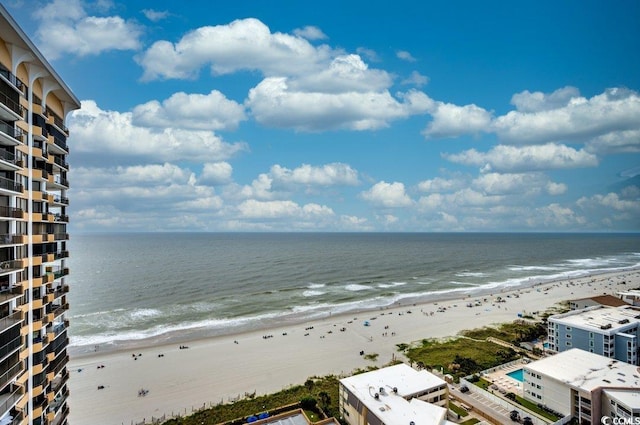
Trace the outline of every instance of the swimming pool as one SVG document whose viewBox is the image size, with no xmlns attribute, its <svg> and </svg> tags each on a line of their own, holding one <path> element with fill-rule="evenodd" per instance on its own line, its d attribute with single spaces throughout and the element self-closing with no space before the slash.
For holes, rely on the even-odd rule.
<svg viewBox="0 0 640 425">
<path fill-rule="evenodd" d="M 510 377 L 520 382 L 522 382 L 524 381 L 523 376 L 523 369 L 521 368 L 508 373 L 506 374 Z"/>
</svg>

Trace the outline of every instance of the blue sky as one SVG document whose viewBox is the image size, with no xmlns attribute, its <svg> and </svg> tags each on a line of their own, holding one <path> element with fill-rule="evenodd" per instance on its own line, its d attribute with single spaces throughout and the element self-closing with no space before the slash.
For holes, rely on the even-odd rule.
<svg viewBox="0 0 640 425">
<path fill-rule="evenodd" d="M 325 1 L 317 4 L 297 1 L 158 1 L 6 0 L 5 6 L 82 101 L 83 108 L 68 116 L 71 174 L 71 231 L 640 231 L 640 3 L 636 1 L 439 2 Z"/>
</svg>

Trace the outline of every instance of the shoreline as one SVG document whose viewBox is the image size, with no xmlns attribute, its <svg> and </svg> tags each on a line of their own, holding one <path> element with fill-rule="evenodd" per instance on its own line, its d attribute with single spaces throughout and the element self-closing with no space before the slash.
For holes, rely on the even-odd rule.
<svg viewBox="0 0 640 425">
<path fill-rule="evenodd" d="M 118 349 L 72 354 L 68 367 L 70 374 L 70 422 L 79 425 L 93 423 L 122 425 L 172 414 L 189 414 L 192 410 L 223 402 L 230 402 L 247 393 L 268 394 L 303 382 L 311 376 L 351 374 L 355 369 L 382 365 L 401 357 L 395 344 L 411 344 L 426 338 L 440 338 L 454 336 L 461 331 L 515 320 L 521 315 L 545 311 L 563 301 L 617 292 L 621 290 L 640 287 L 640 270 L 636 268 L 536 284 L 521 288 L 505 288 L 471 295 L 428 301 L 411 301 L 398 305 L 289 323 L 268 324 L 258 329 L 216 336 L 203 336 L 182 341 L 156 338 Z M 360 351 L 378 355 L 377 361 L 369 361 L 360 355 Z M 469 308 L 466 303 L 480 301 L 482 305 Z M 140 389 L 149 391 L 145 396 L 137 396 Z M 499 295 L 505 302 L 495 303 Z"/>
<path fill-rule="evenodd" d="M 261 326 L 255 326 L 255 321 L 248 325 L 239 325 L 228 330 L 210 329 L 203 327 L 176 330 L 145 338 L 115 341 L 111 343 L 91 345 L 77 345 L 70 344 L 68 350 L 70 357 L 79 358 L 93 355 L 97 352 L 106 353 L 144 349 L 161 345 L 167 345 L 185 343 L 206 339 L 246 334 L 257 330 L 266 330 L 292 325 L 296 325 L 328 319 L 332 317 L 337 318 L 361 314 L 373 313 L 395 308 L 412 307 L 450 301 L 463 301 L 469 298 L 482 298 L 512 293 L 551 284 L 559 283 L 567 281 L 580 280 L 640 271 L 640 266 L 599 273 L 592 273 L 581 276 L 531 282 L 522 282 L 518 285 L 486 288 L 484 287 L 466 288 L 470 294 L 464 295 L 463 289 L 453 291 L 447 290 L 432 292 L 419 296 L 405 298 L 387 305 L 372 308 L 362 307 L 350 311 L 311 316 L 299 315 L 292 313 L 284 319 L 276 317 L 261 320 Z"/>
</svg>

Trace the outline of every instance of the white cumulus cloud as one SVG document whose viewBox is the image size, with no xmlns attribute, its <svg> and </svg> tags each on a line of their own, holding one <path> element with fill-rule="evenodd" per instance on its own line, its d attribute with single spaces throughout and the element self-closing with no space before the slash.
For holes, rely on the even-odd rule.
<svg viewBox="0 0 640 425">
<path fill-rule="evenodd" d="M 201 68 L 208 65 L 214 74 L 226 74 L 240 70 L 258 70 L 267 76 L 276 75 L 301 75 L 318 69 L 319 64 L 323 63 L 333 54 L 327 46 L 314 47 L 307 39 L 300 36 L 281 33 L 272 33 L 264 23 L 254 18 L 236 20 L 226 25 L 200 27 L 186 34 L 176 43 L 164 40 L 158 41 L 137 57 L 138 62 L 144 69 L 143 80 L 162 79 L 183 79 L 195 77 Z"/>
<path fill-rule="evenodd" d="M 39 21 L 36 37 L 40 49 L 47 58 L 51 60 L 57 59 L 66 53 L 82 56 L 99 54 L 106 51 L 115 50 L 138 50 L 141 46 L 140 38 L 143 32 L 140 26 L 119 16 L 88 16 L 80 0 L 56 0 L 37 10 L 34 15 Z"/>
<path fill-rule="evenodd" d="M 237 128 L 240 122 L 246 119 L 244 107 L 236 102 L 228 99 L 220 92 L 213 89 L 209 94 L 189 94 L 182 92 L 175 93 L 161 103 L 155 100 L 136 106 L 133 110 L 132 124 L 148 127 L 157 127 L 162 128 L 176 126 L 183 128 L 202 130 L 233 130 Z"/>
<path fill-rule="evenodd" d="M 455 137 L 460 135 L 469 133 L 474 134 L 487 131 L 491 122 L 492 116 L 491 112 L 484 109 L 473 104 L 462 106 L 458 106 L 450 103 L 436 102 L 435 106 L 430 112 L 433 119 L 422 133 L 427 138 Z"/>
<path fill-rule="evenodd" d="M 106 154 L 118 157 L 141 157 L 163 161 L 191 160 L 198 162 L 227 159 L 236 154 L 247 149 L 246 145 L 240 143 L 230 144 L 223 141 L 220 137 L 209 131 L 186 130 L 167 127 L 157 130 L 134 125 L 132 118 L 132 113 L 103 110 L 93 101 L 83 101 L 81 109 L 72 113 L 69 118 L 69 127 L 72 134 L 75 153 L 92 153 L 96 159 Z"/>
<path fill-rule="evenodd" d="M 361 197 L 365 200 L 377 206 L 387 208 L 391 208 L 408 207 L 414 203 L 405 191 L 405 187 L 403 183 L 399 182 L 388 183 L 384 181 L 380 181 L 374 185 L 368 190 L 361 193 Z"/>
<path fill-rule="evenodd" d="M 524 146 L 520 147 L 504 145 L 497 145 L 485 153 L 472 149 L 456 154 L 444 154 L 443 156 L 448 160 L 455 163 L 478 166 L 485 171 L 511 172 L 516 171 L 538 171 L 543 170 L 593 167 L 598 165 L 598 160 L 596 156 L 583 150 L 579 150 L 563 145 L 549 143 L 544 145 Z"/>
</svg>

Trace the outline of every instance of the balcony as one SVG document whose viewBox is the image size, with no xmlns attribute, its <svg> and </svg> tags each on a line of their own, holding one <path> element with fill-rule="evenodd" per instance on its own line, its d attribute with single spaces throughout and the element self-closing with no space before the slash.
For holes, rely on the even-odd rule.
<svg viewBox="0 0 640 425">
<path fill-rule="evenodd" d="M 65 178 L 58 174 L 55 175 L 48 179 L 47 188 L 48 189 L 68 189 L 69 187 L 69 181 Z"/>
<path fill-rule="evenodd" d="M 0 395 L 0 417 L 4 416 L 5 413 L 10 411 L 17 403 L 21 399 L 23 395 L 23 388 L 15 386 L 17 387 L 14 390 L 8 393 Z"/>
<path fill-rule="evenodd" d="M 23 295 L 21 287 L 16 287 L 9 289 L 8 286 L 7 287 L 3 287 L 0 291 L 0 304 L 2 304 L 6 302 L 14 299 L 19 298 Z M 17 300 L 18 304 L 20 303 L 20 300 Z"/>
<path fill-rule="evenodd" d="M 54 195 L 53 202 L 57 204 L 68 205 L 69 205 L 69 199 L 65 197 Z"/>
<path fill-rule="evenodd" d="M 52 153 L 63 154 L 68 154 L 69 150 L 68 146 L 64 140 L 58 137 L 53 136 L 53 144 L 50 144 Z"/>
<path fill-rule="evenodd" d="M 13 272 L 20 271 L 25 268 L 22 261 L 20 260 L 7 260 L 5 261 L 0 261 L 0 275 L 8 274 Z"/>
<path fill-rule="evenodd" d="M 0 320 L 0 333 L 1 333 L 13 326 L 19 324 L 23 321 L 21 317 L 20 313 L 13 313 L 1 319 Z"/>
<path fill-rule="evenodd" d="M 25 218 L 25 214 L 24 211 L 18 208 L 11 207 L 5 206 L 0 206 L 0 218 L 21 219 Z"/>
<path fill-rule="evenodd" d="M 57 413 L 55 418 L 50 423 L 50 425 L 59 425 L 63 423 L 68 416 L 69 414 L 69 408 L 67 404 L 65 403 L 62 408 Z"/>
<path fill-rule="evenodd" d="M 24 83 L 11 72 L 6 68 L 2 65 L 0 65 L 0 79 L 3 80 L 15 89 L 21 95 L 23 95 L 26 87 Z"/>
<path fill-rule="evenodd" d="M 14 379 L 19 375 L 22 370 L 22 364 L 23 363 L 19 362 L 18 363 L 9 368 L 8 370 L 0 375 L 0 388 L 2 388 L 9 382 Z"/>
<path fill-rule="evenodd" d="M 0 359 L 4 359 L 13 353 L 19 350 L 22 346 L 22 336 L 17 336 L 12 340 L 1 347 L 0 348 Z"/>
<path fill-rule="evenodd" d="M 61 222 L 68 223 L 69 221 L 69 217 L 70 216 L 61 214 L 57 213 L 59 214 L 54 214 L 54 221 L 57 222 Z"/>
<path fill-rule="evenodd" d="M 56 157 L 58 156 L 54 157 L 54 163 L 60 167 L 67 170 L 69 169 L 69 164 L 60 157 Z"/>
<path fill-rule="evenodd" d="M 0 91 L 0 118 L 6 121 L 15 121 L 22 120 L 24 109 L 19 102 L 19 96 L 16 92 L 16 98 L 13 98 L 6 94 Z M 0 82 L 0 84 L 7 84 L 4 82 Z"/>
<path fill-rule="evenodd" d="M 59 353 L 55 353 L 55 357 L 56 357 L 50 364 L 49 370 L 53 372 L 55 376 L 56 375 L 60 372 L 61 372 L 68 362 L 69 360 L 69 356 L 65 354 L 65 355 L 58 357 L 57 357 Z M 53 353 L 51 350 L 49 354 Z"/>
<path fill-rule="evenodd" d="M 17 244 L 24 243 L 23 240 L 25 235 L 11 234 L 0 234 L 0 245 L 12 245 Z"/>
<path fill-rule="evenodd" d="M 59 268 L 55 269 L 52 268 L 51 273 L 52 271 L 54 275 L 54 279 L 58 279 L 62 277 L 67 276 L 70 272 L 69 268 L 67 267 L 63 268 Z"/>
<path fill-rule="evenodd" d="M 17 195 L 22 194 L 24 188 L 23 185 L 12 180 L 0 176 L 0 194 L 3 193 L 10 192 L 10 194 L 15 194 Z"/>
<path fill-rule="evenodd" d="M 24 134 L 21 128 L 14 128 L 13 126 L 6 123 L 4 121 L 0 121 L 0 144 L 7 146 L 15 146 L 21 144 L 22 139 Z"/>
<path fill-rule="evenodd" d="M 59 251 L 61 252 L 56 252 L 54 258 L 56 260 L 66 258 L 70 257 L 69 256 L 69 251 Z"/>
<path fill-rule="evenodd" d="M 59 131 L 68 134 L 68 130 L 66 126 L 64 124 L 62 118 L 57 115 L 56 113 L 51 110 L 47 108 L 45 112 L 46 113 L 48 117 L 53 118 L 53 125 L 55 125 Z"/>
<path fill-rule="evenodd" d="M 64 240 L 68 240 L 69 238 L 69 234 L 67 233 L 57 233 L 55 234 L 54 235 L 54 240 L 57 241 Z"/>
<path fill-rule="evenodd" d="M 55 392 L 59 391 L 62 386 L 68 381 L 69 377 L 69 373 L 66 369 L 63 373 L 53 379 L 51 383 L 51 389 L 54 393 Z"/>
</svg>

